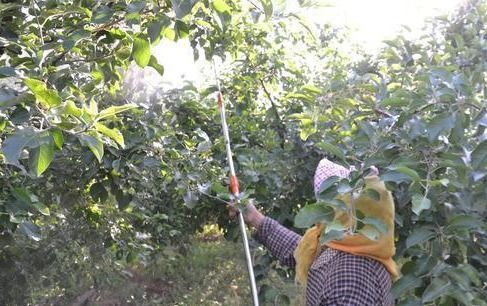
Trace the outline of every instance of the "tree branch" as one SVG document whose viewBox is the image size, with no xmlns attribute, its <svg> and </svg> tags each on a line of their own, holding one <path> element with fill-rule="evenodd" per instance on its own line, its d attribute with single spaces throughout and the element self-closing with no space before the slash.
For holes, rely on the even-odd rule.
<svg viewBox="0 0 487 306">
<path fill-rule="evenodd" d="M 126 18 L 124 17 L 126 16 L 122 16 L 106 24 L 104 24 L 97 28 L 92 31 L 95 33 L 96 33 L 100 31 L 104 30 L 113 26 L 119 23 Z"/>
<path fill-rule="evenodd" d="M 270 93 L 267 89 L 263 80 L 264 79 L 259 79 L 263 89 L 271 104 L 271 107 L 273 111 L 275 118 L 277 122 L 277 130 L 278 134 L 281 139 L 281 148 L 284 148 L 285 141 L 285 137 L 286 129 L 278 112 L 277 107 Z"/>
<path fill-rule="evenodd" d="M 390 118 L 394 117 L 393 115 L 384 110 L 383 110 L 376 108 L 375 107 L 374 112 L 377 114 L 385 116 Z"/>
<path fill-rule="evenodd" d="M 68 64 L 80 62 L 93 62 L 99 60 L 108 58 L 114 56 L 114 54 L 112 53 L 101 56 L 92 58 L 85 58 L 70 60 L 64 61 L 60 63 L 61 65 L 64 64 Z"/>
<path fill-rule="evenodd" d="M 39 35 L 41 42 L 42 45 L 44 45 L 43 32 L 43 26 L 40 24 L 37 12 L 33 4 L 33 9 L 37 25 L 38 25 L 39 29 Z M 38 7 L 40 11 L 41 9 L 41 8 L 37 2 L 38 1 L 34 0 L 33 3 L 34 4 Z"/>
<path fill-rule="evenodd" d="M 96 33 L 103 30 L 110 28 L 115 25 L 116 25 L 125 19 L 126 15 L 122 16 L 121 16 L 106 24 L 104 24 L 93 30 L 93 33 Z M 152 11 L 149 9 L 147 9 L 141 12 L 140 13 L 141 16 L 149 13 Z"/>
</svg>

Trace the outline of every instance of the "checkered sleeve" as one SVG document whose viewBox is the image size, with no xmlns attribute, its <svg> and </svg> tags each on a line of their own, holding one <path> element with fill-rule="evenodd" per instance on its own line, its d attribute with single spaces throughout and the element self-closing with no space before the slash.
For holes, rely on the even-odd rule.
<svg viewBox="0 0 487 306">
<path fill-rule="evenodd" d="M 390 279 L 388 274 L 384 267 L 379 263 L 371 259 L 344 253 L 342 253 L 334 259 L 333 265 L 330 266 L 327 272 L 327 276 L 324 280 L 322 295 L 320 306 L 343 306 L 380 305 L 391 305 L 383 299 L 385 295 L 382 291 L 383 282 L 388 281 L 390 285 Z"/>
<path fill-rule="evenodd" d="M 301 238 L 302 237 L 281 225 L 276 221 L 268 217 L 266 217 L 257 229 L 256 239 L 266 247 L 274 257 L 275 257 L 284 265 L 294 268 L 296 263 L 294 258 L 293 253 Z"/>
</svg>

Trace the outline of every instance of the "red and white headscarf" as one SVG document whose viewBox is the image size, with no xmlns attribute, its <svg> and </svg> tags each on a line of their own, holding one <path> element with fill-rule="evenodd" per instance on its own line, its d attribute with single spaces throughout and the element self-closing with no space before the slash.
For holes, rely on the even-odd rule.
<svg viewBox="0 0 487 306">
<path fill-rule="evenodd" d="M 314 191 L 316 196 L 319 191 L 320 185 L 328 178 L 333 176 L 337 176 L 343 178 L 348 177 L 350 173 L 350 170 L 342 166 L 332 162 L 325 158 L 319 162 L 319 163 L 316 169 L 314 177 Z"/>
</svg>

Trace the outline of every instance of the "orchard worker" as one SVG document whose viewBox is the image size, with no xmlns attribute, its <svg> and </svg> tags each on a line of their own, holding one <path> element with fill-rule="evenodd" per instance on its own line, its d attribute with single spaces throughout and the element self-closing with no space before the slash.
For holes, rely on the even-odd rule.
<svg viewBox="0 0 487 306">
<path fill-rule="evenodd" d="M 245 210 L 244 218 L 247 223 L 256 229 L 256 237 L 282 264 L 296 269 L 296 281 L 305 288 L 306 306 L 351 305 L 363 306 L 376 305 L 394 305 L 394 300 L 390 292 L 392 280 L 398 276 L 397 269 L 392 257 L 395 253 L 394 238 L 394 205 L 392 196 L 378 176 L 378 171 L 373 167 L 371 173 L 365 177 L 365 187 L 376 190 L 380 196 L 380 200 L 374 200 L 364 195 L 353 201 L 357 209 L 367 217 L 379 218 L 387 227 L 387 233 L 383 234 L 376 240 L 371 240 L 360 234 L 347 234 L 340 240 L 333 240 L 323 245 L 319 243 L 320 235 L 326 224 L 319 224 L 307 230 L 303 237 L 284 227 L 274 220 L 265 216 L 250 203 Z M 336 176 L 344 178 L 349 176 L 349 170 L 324 158 L 317 167 L 314 178 L 314 192 L 318 194 L 321 183 L 331 176 Z M 334 219 L 346 226 L 350 226 L 348 216 L 344 213 L 337 213 Z M 234 215 L 236 211 L 232 208 L 229 214 Z"/>
</svg>

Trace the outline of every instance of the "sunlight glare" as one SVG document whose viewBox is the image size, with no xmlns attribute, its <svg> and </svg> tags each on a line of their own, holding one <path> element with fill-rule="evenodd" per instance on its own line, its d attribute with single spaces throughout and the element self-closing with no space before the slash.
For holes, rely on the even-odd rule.
<svg viewBox="0 0 487 306">
<path fill-rule="evenodd" d="M 382 45 L 383 40 L 392 38 L 403 30 L 404 25 L 412 31 L 404 34 L 409 38 L 416 38 L 421 32 L 426 18 L 452 13 L 464 0 L 325 0 L 326 6 L 319 8 L 299 9 L 311 22 L 320 24 L 329 23 L 337 26 L 350 28 L 350 44 L 358 44 L 366 51 L 370 53 L 377 52 Z M 163 88 L 181 87 L 186 80 L 192 82 L 197 86 L 201 86 L 204 82 L 202 70 L 207 70 L 209 65 L 202 60 L 195 63 L 193 59 L 193 52 L 187 40 L 175 42 L 165 40 L 153 49 L 153 53 L 165 69 L 164 77 L 160 77 L 152 68 L 145 68 L 151 72 L 145 72 L 143 79 L 150 83 L 157 83 Z M 298 8 L 296 1 L 286 2 L 287 10 Z"/>
</svg>

